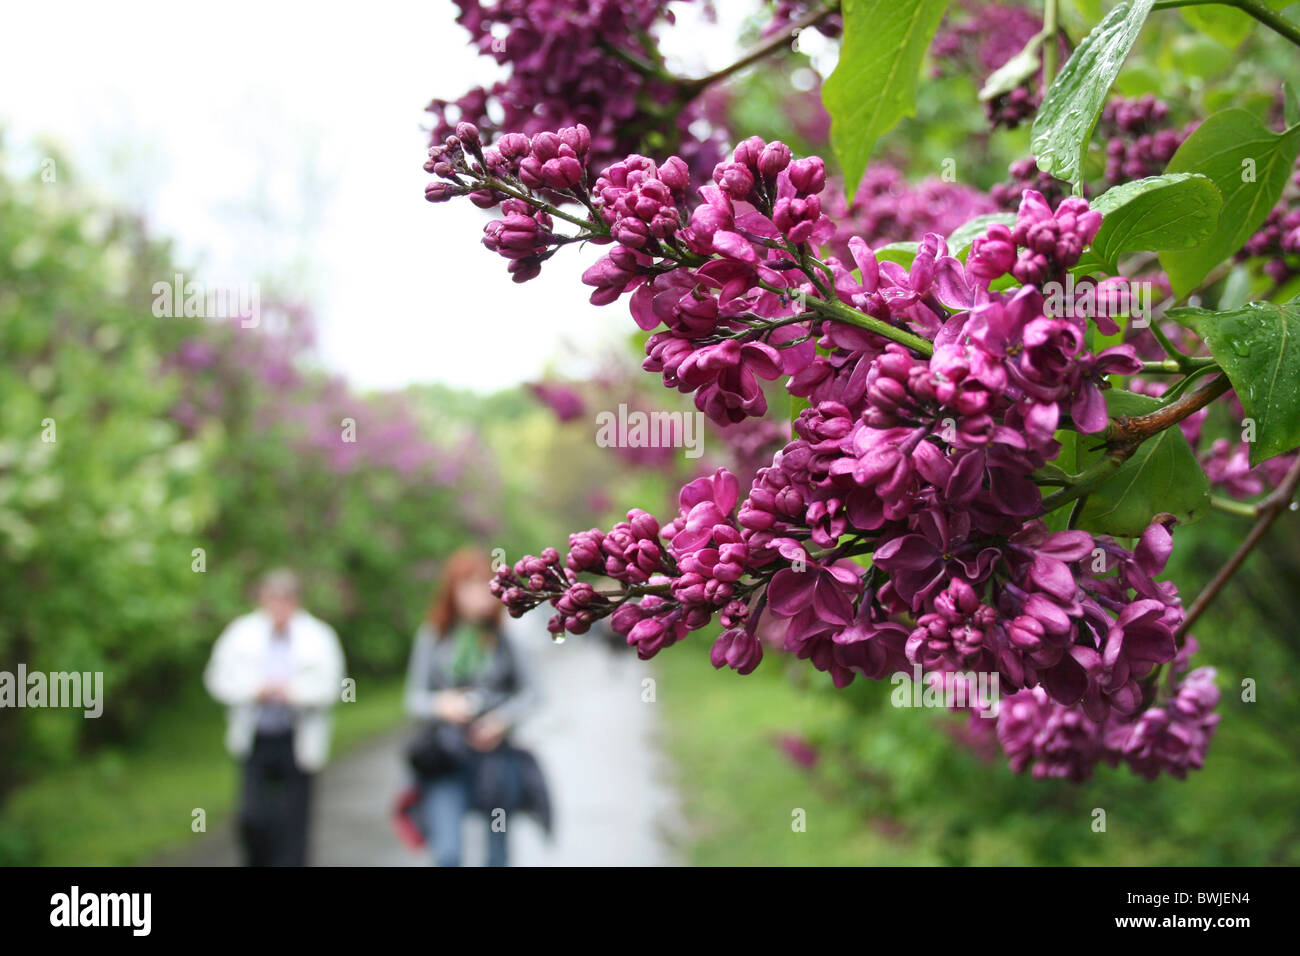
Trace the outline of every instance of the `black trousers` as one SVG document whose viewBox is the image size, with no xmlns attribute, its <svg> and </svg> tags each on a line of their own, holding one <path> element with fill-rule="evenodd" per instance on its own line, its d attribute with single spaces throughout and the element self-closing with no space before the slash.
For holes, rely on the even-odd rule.
<svg viewBox="0 0 1300 956">
<path fill-rule="evenodd" d="M 311 776 L 299 769 L 294 759 L 292 730 L 281 733 L 258 733 L 244 766 L 239 826 L 247 866 L 306 866 L 308 818 Z"/>
</svg>

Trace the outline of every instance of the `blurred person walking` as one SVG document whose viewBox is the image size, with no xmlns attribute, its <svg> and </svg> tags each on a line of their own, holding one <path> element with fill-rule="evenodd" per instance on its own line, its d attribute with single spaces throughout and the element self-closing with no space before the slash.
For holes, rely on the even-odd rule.
<svg viewBox="0 0 1300 956">
<path fill-rule="evenodd" d="M 415 636 L 407 678 L 406 705 L 408 713 L 423 723 L 406 756 L 418 778 L 418 792 L 412 809 L 437 866 L 459 866 L 462 861 L 462 824 L 469 810 L 481 810 L 489 815 L 487 859 L 489 866 L 507 865 L 506 825 L 516 811 L 536 813 L 547 830 L 550 825 L 549 800 L 539 766 L 531 754 L 513 745 L 508 738 L 515 725 L 537 702 L 536 688 L 499 626 L 503 607 L 487 590 L 493 572 L 487 556 L 474 549 L 462 549 L 449 557 L 426 619 Z"/>
<path fill-rule="evenodd" d="M 260 609 L 234 620 L 217 640 L 203 678 L 210 695 L 228 707 L 226 747 L 244 765 L 238 828 L 247 866 L 306 866 L 311 776 L 326 763 L 331 730 L 330 708 L 341 698 L 344 657 L 334 630 L 301 608 L 299 579 L 292 571 L 277 568 L 262 579 L 259 590 Z"/>
</svg>

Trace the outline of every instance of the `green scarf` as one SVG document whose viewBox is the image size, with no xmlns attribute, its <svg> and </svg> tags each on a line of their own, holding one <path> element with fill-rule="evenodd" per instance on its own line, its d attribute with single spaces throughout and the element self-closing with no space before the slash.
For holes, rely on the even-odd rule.
<svg viewBox="0 0 1300 956">
<path fill-rule="evenodd" d="M 455 652 L 451 667 L 453 686 L 467 686 L 483 667 L 487 656 L 484 651 L 481 637 L 478 629 L 470 625 L 459 625 L 452 631 L 451 638 L 454 642 Z"/>
</svg>

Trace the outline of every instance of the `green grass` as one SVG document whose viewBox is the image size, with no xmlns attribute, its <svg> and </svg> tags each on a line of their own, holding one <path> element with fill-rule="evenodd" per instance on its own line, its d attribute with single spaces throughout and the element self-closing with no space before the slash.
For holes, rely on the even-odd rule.
<svg viewBox="0 0 1300 956">
<path fill-rule="evenodd" d="M 1300 823 L 1293 808 L 1300 788 L 1300 760 L 1273 718 L 1294 711 L 1294 700 L 1242 704 L 1232 689 L 1235 675 L 1221 673 L 1223 721 L 1204 769 L 1183 781 L 1165 777 L 1151 784 L 1122 769 L 1100 767 L 1091 782 L 1040 781 L 1012 774 L 999 753 L 986 760 L 950 736 L 964 721 L 939 712 L 889 707 L 890 684 L 860 681 L 840 692 L 807 663 L 770 654 L 752 676 L 714 671 L 703 653 L 709 642 L 692 640 L 659 656 L 657 693 L 666 710 L 665 741 L 686 817 L 687 860 L 696 865 L 1256 865 L 1300 863 Z M 783 733 L 803 738 L 820 756 L 811 771 L 793 763 L 777 742 Z M 1106 832 L 1092 829 L 1096 809 L 1106 811 Z M 804 810 L 805 832 L 791 829 L 794 810 Z"/>
<path fill-rule="evenodd" d="M 138 739 L 125 746 L 101 750 L 80 764 L 56 769 L 18 788 L 5 804 L 0 829 L 0 858 L 6 862 L 54 865 L 127 865 L 143 863 L 190 839 L 193 809 L 203 808 L 209 831 L 232 809 L 236 798 L 237 768 L 223 748 L 224 712 L 216 703 L 197 691 L 161 712 Z M 400 678 L 360 678 L 356 700 L 336 707 L 332 754 L 335 759 L 377 733 L 400 724 L 404 718 L 401 705 L 403 686 Z"/>
<path fill-rule="evenodd" d="M 898 834 L 896 823 L 870 805 L 845 800 L 833 783 L 792 763 L 776 742 L 781 734 L 811 734 L 828 720 L 850 719 L 848 701 L 810 693 L 780 675 L 782 660 L 765 660 L 757 673 L 745 677 L 713 670 L 705 656 L 683 646 L 659 656 L 658 697 L 667 706 L 668 720 L 665 744 L 676 769 L 675 782 L 683 800 L 687 825 L 688 859 L 694 865 L 838 865 L 928 863 L 937 861 Z M 802 809 L 803 832 L 794 830 L 797 811 Z"/>
</svg>

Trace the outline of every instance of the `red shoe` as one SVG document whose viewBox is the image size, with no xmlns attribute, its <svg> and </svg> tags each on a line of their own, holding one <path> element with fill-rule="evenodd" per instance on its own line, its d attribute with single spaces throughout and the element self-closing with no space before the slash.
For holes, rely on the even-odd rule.
<svg viewBox="0 0 1300 956">
<path fill-rule="evenodd" d="M 419 801 L 419 791 L 414 787 L 408 787 L 399 793 L 393 806 L 390 822 L 401 843 L 408 848 L 414 850 L 424 849 L 426 843 L 423 832 L 418 824 L 414 811 Z"/>
</svg>

